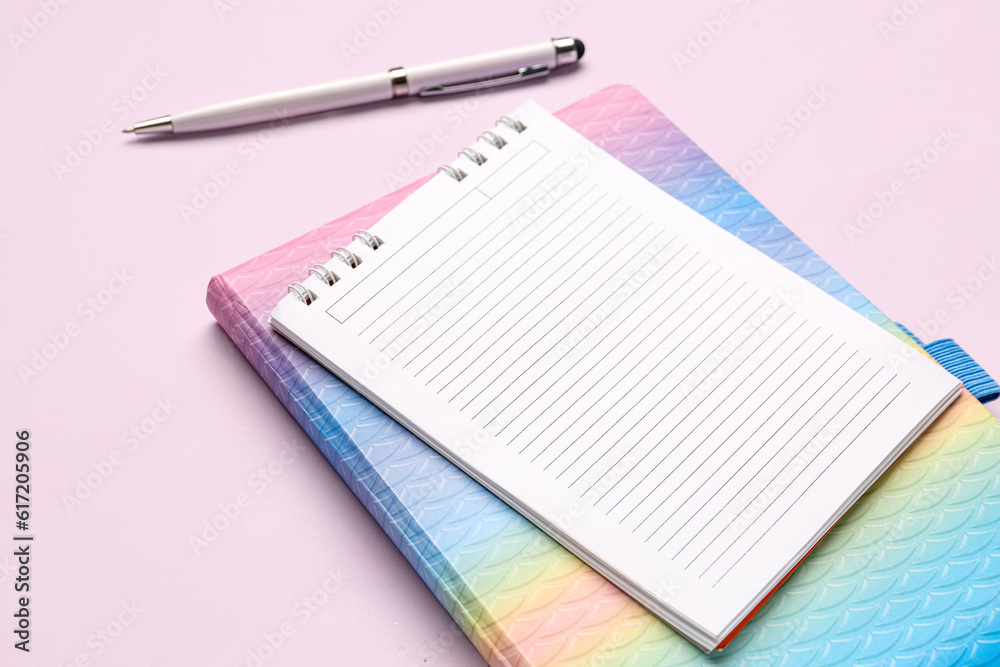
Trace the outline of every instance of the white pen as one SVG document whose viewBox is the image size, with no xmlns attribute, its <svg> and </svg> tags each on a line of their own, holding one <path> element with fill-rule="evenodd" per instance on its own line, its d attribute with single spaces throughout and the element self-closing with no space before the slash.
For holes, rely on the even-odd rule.
<svg viewBox="0 0 1000 667">
<path fill-rule="evenodd" d="M 584 44 L 575 38 L 556 38 L 539 44 L 409 68 L 395 67 L 386 72 L 244 98 L 139 122 L 122 131 L 126 133 L 185 133 L 215 130 L 276 120 L 409 96 L 428 96 L 470 91 L 528 80 L 549 74 L 553 70 L 578 62 L 584 52 Z"/>
</svg>

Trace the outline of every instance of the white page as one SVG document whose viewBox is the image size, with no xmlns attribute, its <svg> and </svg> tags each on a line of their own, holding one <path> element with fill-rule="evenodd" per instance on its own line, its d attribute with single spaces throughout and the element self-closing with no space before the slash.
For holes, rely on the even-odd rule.
<svg viewBox="0 0 1000 667">
<path fill-rule="evenodd" d="M 313 276 L 302 282 L 317 298 L 309 307 L 291 295 L 274 310 L 271 323 L 381 407 L 705 649 L 713 647 L 754 607 L 958 391 L 958 380 L 869 321 L 671 198 L 530 102 L 512 115 L 528 127 L 520 134 L 502 124 L 493 130 L 510 142 L 501 149 L 476 142 L 487 163 L 455 162 L 469 176 L 460 182 L 440 173 L 370 230 L 385 242 L 375 251 L 357 241 L 350 246 L 363 260 L 354 270 L 336 258 L 326 264 L 343 279 L 331 287 Z"/>
</svg>

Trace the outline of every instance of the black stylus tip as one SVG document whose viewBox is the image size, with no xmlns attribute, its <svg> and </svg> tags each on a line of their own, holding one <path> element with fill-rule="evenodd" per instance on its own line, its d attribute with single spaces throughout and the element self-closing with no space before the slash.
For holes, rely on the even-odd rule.
<svg viewBox="0 0 1000 667">
<path fill-rule="evenodd" d="M 578 61 L 581 59 L 585 52 L 585 47 L 584 43 L 580 40 L 574 38 L 574 43 Z"/>
</svg>

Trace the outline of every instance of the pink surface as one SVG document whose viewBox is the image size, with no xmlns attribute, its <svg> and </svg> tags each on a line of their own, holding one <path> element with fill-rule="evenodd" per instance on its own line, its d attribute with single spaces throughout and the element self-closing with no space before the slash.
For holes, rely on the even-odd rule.
<svg viewBox="0 0 1000 667">
<path fill-rule="evenodd" d="M 613 82 L 635 85 L 830 263 L 884 311 L 926 339 L 952 335 L 994 375 L 1000 372 L 995 336 L 1000 283 L 993 268 L 1000 238 L 992 212 L 1000 103 L 991 75 L 1000 65 L 993 29 L 1000 11 L 974 3 L 842 3 L 815 8 L 744 1 L 664 7 L 650 1 L 623 15 L 621 2 L 508 2 L 472 17 L 467 3 L 370 2 L 344 7 L 221 1 L 138 9 L 130 3 L 9 2 L 2 11 L 4 193 L 0 235 L 5 308 L 2 471 L 3 541 L 13 535 L 13 431 L 32 430 L 32 654 L 0 649 L 23 664 L 253 664 L 248 651 L 267 657 L 265 664 L 469 665 L 481 660 L 411 569 L 212 320 L 203 302 L 208 278 L 424 174 L 525 98 L 555 109 Z M 230 97 L 560 36 L 585 39 L 588 53 L 577 72 L 481 96 L 391 105 L 294 122 L 273 131 L 253 129 L 177 141 L 134 142 L 116 131 L 130 122 Z M 0 614 L 14 613 L 13 557 L 0 555 Z M 344 52 L 375 12 L 387 24 L 365 46 Z M 867 230 L 857 225 L 858 209 L 878 207 Z M 46 351 L 36 376 L 19 370 Z M 926 152 L 937 159 L 924 170 L 911 157 Z"/>
</svg>

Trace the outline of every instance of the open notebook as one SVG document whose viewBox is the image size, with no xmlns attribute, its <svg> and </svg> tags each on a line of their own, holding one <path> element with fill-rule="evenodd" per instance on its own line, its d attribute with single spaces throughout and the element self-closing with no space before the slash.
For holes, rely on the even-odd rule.
<svg viewBox="0 0 1000 667">
<path fill-rule="evenodd" d="M 460 158 L 291 290 L 270 315 L 276 329 L 704 650 L 716 648 L 905 448 L 959 393 L 959 381 L 891 335 L 653 186 L 530 102 L 485 134 Z"/>
</svg>

